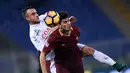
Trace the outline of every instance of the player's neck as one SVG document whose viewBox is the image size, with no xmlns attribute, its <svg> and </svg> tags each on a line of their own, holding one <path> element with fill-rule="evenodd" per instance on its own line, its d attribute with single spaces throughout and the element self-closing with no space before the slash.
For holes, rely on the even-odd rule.
<svg viewBox="0 0 130 73">
<path fill-rule="evenodd" d="M 71 30 L 69 31 L 64 31 L 66 30 L 59 29 L 59 30 L 63 36 L 70 36 L 71 34 Z"/>
</svg>

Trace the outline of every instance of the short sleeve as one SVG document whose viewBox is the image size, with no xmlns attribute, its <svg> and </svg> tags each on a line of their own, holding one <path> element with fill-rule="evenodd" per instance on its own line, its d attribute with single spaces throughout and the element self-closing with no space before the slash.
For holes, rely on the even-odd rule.
<svg viewBox="0 0 130 73">
<path fill-rule="evenodd" d="M 43 51 L 46 53 L 48 53 L 55 48 L 55 37 L 52 35 L 50 35 L 50 36 L 45 44 Z"/>
<path fill-rule="evenodd" d="M 46 16 L 46 13 L 39 16 L 40 21 L 43 21 Z"/>
<path fill-rule="evenodd" d="M 75 33 L 76 31 L 78 38 L 80 35 L 80 29 L 78 27 L 74 26 L 72 26 L 73 30 L 75 30 Z"/>
</svg>

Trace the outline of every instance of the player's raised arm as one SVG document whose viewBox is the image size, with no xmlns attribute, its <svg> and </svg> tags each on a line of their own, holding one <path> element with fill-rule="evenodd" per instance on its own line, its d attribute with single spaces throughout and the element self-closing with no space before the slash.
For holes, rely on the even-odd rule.
<svg viewBox="0 0 130 73">
<path fill-rule="evenodd" d="M 71 23 L 71 24 L 77 21 L 76 17 L 72 16 L 70 16 L 69 19 Z"/>
</svg>

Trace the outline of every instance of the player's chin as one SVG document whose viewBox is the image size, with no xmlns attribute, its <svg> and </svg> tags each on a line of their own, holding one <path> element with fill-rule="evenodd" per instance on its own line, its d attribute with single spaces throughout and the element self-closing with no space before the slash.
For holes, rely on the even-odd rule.
<svg viewBox="0 0 130 73">
<path fill-rule="evenodd" d="M 67 32 L 71 30 L 70 28 L 65 30 L 67 31 Z"/>
<path fill-rule="evenodd" d="M 69 31 L 71 30 L 71 27 L 69 27 L 67 28 L 65 29 Z"/>
<path fill-rule="evenodd" d="M 36 20 L 37 23 L 41 22 L 39 21 L 41 20 Z"/>
</svg>

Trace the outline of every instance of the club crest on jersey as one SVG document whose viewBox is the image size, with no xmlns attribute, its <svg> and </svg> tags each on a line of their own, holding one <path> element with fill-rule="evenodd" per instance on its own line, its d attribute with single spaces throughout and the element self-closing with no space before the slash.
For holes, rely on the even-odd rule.
<svg viewBox="0 0 130 73">
<path fill-rule="evenodd" d="M 34 31 L 36 36 L 38 36 L 40 31 L 41 30 L 35 29 Z"/>
</svg>

